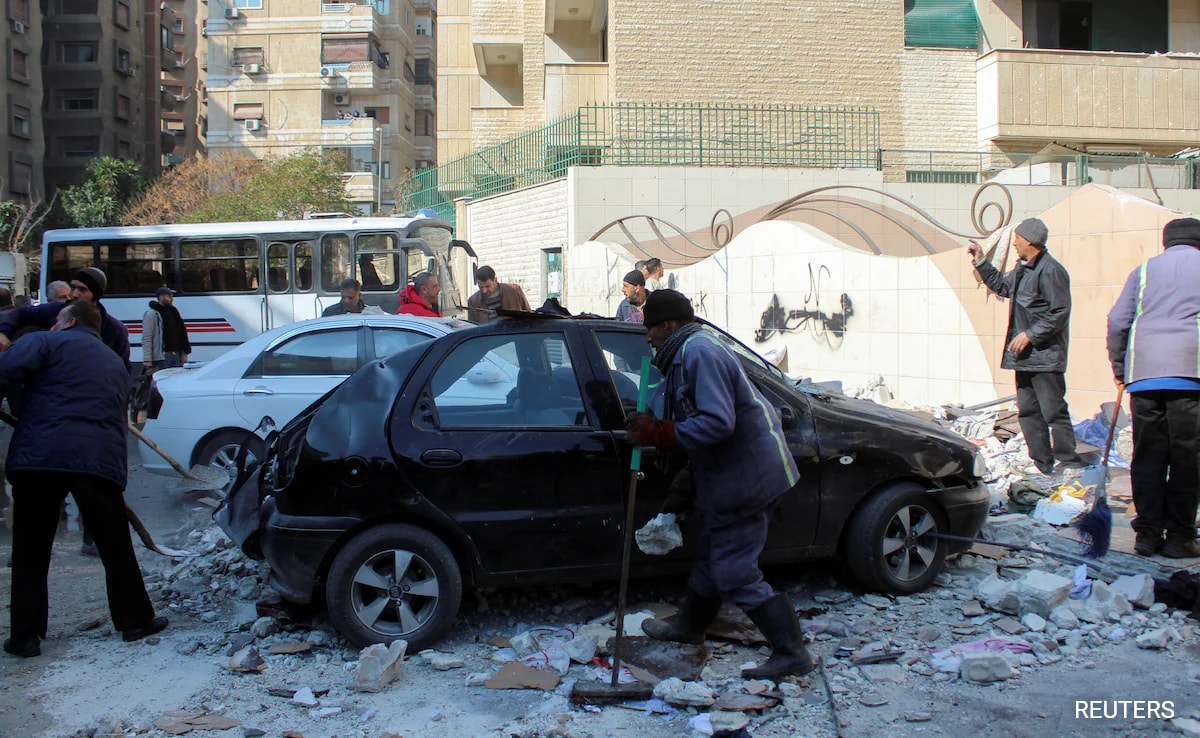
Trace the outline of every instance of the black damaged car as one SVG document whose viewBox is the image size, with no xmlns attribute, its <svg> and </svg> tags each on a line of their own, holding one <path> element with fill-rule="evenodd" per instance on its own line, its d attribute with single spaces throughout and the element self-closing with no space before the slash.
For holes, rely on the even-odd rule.
<svg viewBox="0 0 1200 738">
<path fill-rule="evenodd" d="M 631 449 L 624 428 L 624 416 L 635 407 L 640 359 L 650 352 L 642 326 L 597 319 L 563 319 L 529 315 L 455 332 L 368 364 L 267 439 L 263 463 L 243 472 L 216 517 L 222 528 L 252 557 L 270 562 L 273 586 L 287 599 L 304 604 L 322 596 L 336 628 L 358 646 L 404 638 L 413 650 L 428 646 L 447 630 L 457 613 L 464 587 L 616 579 L 619 574 Z M 717 331 L 738 354 L 749 377 L 778 409 L 801 476 L 776 512 L 762 563 L 838 558 L 869 589 L 897 593 L 921 591 L 937 577 L 946 556 L 961 548 L 934 535 L 975 536 L 986 517 L 990 497 L 980 478 L 985 466 L 975 447 L 951 432 L 907 413 L 796 383 L 731 337 Z M 657 514 L 676 469 L 649 449 L 634 511 L 639 526 Z M 645 575 L 688 570 L 692 551 L 686 546 L 662 557 L 633 552 L 632 573 Z"/>
</svg>

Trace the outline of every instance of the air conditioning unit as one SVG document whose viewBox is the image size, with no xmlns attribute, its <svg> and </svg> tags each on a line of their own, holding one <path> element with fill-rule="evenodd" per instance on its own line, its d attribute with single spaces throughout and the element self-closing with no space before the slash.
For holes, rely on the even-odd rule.
<svg viewBox="0 0 1200 738">
<path fill-rule="evenodd" d="M 17 20 L 12 20 L 11 23 L 11 28 L 14 33 L 19 34 L 25 34 L 25 26 L 24 22 Z"/>
<path fill-rule="evenodd" d="M 350 99 L 348 94 L 335 94 L 333 98 L 335 106 L 350 106 Z"/>
<path fill-rule="evenodd" d="M 246 119 L 244 122 L 246 131 L 256 132 L 262 129 L 262 123 L 261 119 Z"/>
<path fill-rule="evenodd" d="M 242 73 L 249 75 L 255 75 L 260 74 L 261 70 L 260 64 L 255 63 L 251 64 L 242 64 Z"/>
<path fill-rule="evenodd" d="M 236 7 L 225 8 L 224 17 L 227 19 L 236 19 L 240 17 L 240 10 Z"/>
<path fill-rule="evenodd" d="M 332 75 L 334 70 L 328 66 L 322 66 L 319 71 L 320 77 L 328 77 Z"/>
</svg>

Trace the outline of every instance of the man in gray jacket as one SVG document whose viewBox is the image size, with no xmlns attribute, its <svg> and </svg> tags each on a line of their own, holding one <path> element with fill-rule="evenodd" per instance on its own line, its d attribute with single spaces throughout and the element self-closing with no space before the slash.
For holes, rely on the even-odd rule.
<svg viewBox="0 0 1200 738">
<path fill-rule="evenodd" d="M 1002 274 L 986 259 L 979 244 L 971 240 L 968 251 L 976 271 L 989 290 L 1010 302 L 1008 327 L 1001 367 L 1015 371 L 1019 420 L 1030 457 L 1043 474 L 1052 474 L 1055 460 L 1067 466 L 1081 464 L 1076 448 L 1076 441 L 1065 397 L 1066 390 L 1065 373 L 1068 349 L 1071 302 L 1069 277 L 1064 267 L 1047 252 L 1048 229 L 1040 219 L 1028 218 L 1016 227 L 1013 241 L 1019 260 L 1013 270 Z"/>
<path fill-rule="evenodd" d="M 1135 551 L 1144 556 L 1159 552 L 1169 558 L 1200 558 L 1200 543 L 1195 539 L 1200 475 L 1200 219 L 1183 218 L 1170 221 L 1163 230 L 1164 253 L 1147 260 L 1130 274 L 1122 292 L 1108 316 L 1108 349 L 1117 387 L 1124 386 L 1130 394 L 1134 444 L 1131 475 L 1133 497 L 1138 516 L 1131 523 L 1136 532 Z"/>
</svg>

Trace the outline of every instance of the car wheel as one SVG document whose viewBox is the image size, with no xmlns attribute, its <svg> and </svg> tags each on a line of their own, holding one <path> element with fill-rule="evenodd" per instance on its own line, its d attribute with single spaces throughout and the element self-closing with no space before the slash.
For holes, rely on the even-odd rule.
<svg viewBox="0 0 1200 738">
<path fill-rule="evenodd" d="M 946 542 L 936 537 L 938 532 L 948 532 L 944 512 L 927 490 L 914 483 L 893 485 L 865 501 L 851 521 L 846 534 L 846 557 L 850 570 L 858 581 L 867 588 L 897 594 L 909 594 L 926 589 L 941 571 L 945 560 Z"/>
<path fill-rule="evenodd" d="M 249 446 L 246 460 L 247 466 L 261 458 L 263 451 L 261 439 L 248 431 L 221 431 L 204 444 L 196 458 L 196 463 L 202 466 L 215 466 L 228 474 L 229 482 L 221 491 L 224 495 L 229 492 L 237 476 L 237 460 L 244 442 Z"/>
<path fill-rule="evenodd" d="M 389 524 L 367 530 L 350 541 L 336 556 L 331 566 L 326 586 L 326 599 L 331 621 L 345 637 L 359 647 L 401 639 L 408 641 L 410 654 L 428 647 L 449 628 L 458 611 L 462 595 L 462 575 L 452 552 L 438 537 L 423 529 L 403 524 Z"/>
</svg>

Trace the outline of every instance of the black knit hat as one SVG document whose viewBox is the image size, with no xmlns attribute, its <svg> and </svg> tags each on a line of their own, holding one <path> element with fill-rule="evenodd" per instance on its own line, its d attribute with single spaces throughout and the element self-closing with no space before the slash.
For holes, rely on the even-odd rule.
<svg viewBox="0 0 1200 738">
<path fill-rule="evenodd" d="M 1185 244 L 1200 247 L 1200 220 L 1193 218 L 1178 218 L 1167 223 L 1163 231 L 1163 244 L 1165 249 L 1180 244 Z"/>
<path fill-rule="evenodd" d="M 623 282 L 632 285 L 645 287 L 645 278 L 641 271 L 636 269 L 627 273 L 623 278 Z"/>
<path fill-rule="evenodd" d="M 692 321 L 695 317 L 694 309 L 689 299 L 680 292 L 670 289 L 663 289 L 650 292 L 643 307 L 643 325 L 652 326 L 669 320 L 686 321 Z"/>
<path fill-rule="evenodd" d="M 93 295 L 93 301 L 101 299 L 105 291 L 107 284 L 107 279 L 105 273 L 97 267 L 88 267 L 78 271 L 72 276 L 72 280 L 76 280 L 82 283 L 89 288 Z"/>
</svg>

